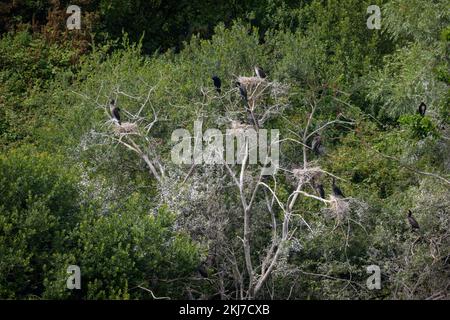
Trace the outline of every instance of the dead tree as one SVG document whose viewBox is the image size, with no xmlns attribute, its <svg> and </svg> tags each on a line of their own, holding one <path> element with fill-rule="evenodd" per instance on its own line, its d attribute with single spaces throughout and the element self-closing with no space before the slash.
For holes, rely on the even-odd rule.
<svg viewBox="0 0 450 320">
<path fill-rule="evenodd" d="M 317 107 L 318 100 L 312 99 L 309 104 L 311 109 L 301 136 L 300 140 L 292 139 L 283 139 L 278 142 L 287 142 L 294 141 L 301 145 L 303 150 L 303 164 L 301 168 L 295 169 L 292 173 L 296 179 L 296 187 L 283 204 L 277 194 L 277 176 L 274 172 L 271 177 L 274 187 L 270 187 L 263 177 L 262 170 L 251 170 L 249 163 L 249 140 L 245 143 L 243 159 L 241 164 L 232 166 L 225 164 L 228 171 L 238 191 L 243 215 L 243 231 L 241 239 L 245 264 L 245 271 L 237 269 L 235 273 L 238 277 L 237 282 L 241 286 L 239 299 L 255 299 L 276 267 L 282 255 L 286 254 L 286 247 L 296 231 L 290 225 L 291 220 L 294 213 L 294 208 L 300 196 L 312 198 L 323 203 L 333 209 L 337 201 L 345 203 L 343 199 L 324 199 L 306 191 L 308 184 L 321 174 L 335 176 L 316 166 L 311 166 L 311 162 L 307 160 L 311 148 L 307 145 L 310 138 L 336 123 L 342 123 L 351 124 L 351 122 L 335 119 L 313 129 L 312 123 Z M 280 86 L 275 83 L 269 83 L 266 79 L 256 78 L 239 77 L 239 83 L 245 86 L 248 95 L 247 102 L 253 117 L 256 110 L 263 109 L 263 115 L 260 120 L 262 124 L 271 116 L 278 116 L 283 108 L 277 103 L 280 99 L 273 99 L 274 104 L 270 106 L 265 105 L 265 99 L 267 95 L 273 95 L 273 89 Z M 271 223 L 272 235 L 266 250 L 256 262 L 253 258 L 255 254 L 251 239 L 253 225 L 252 216 L 257 196 L 263 193 Z M 282 211 L 281 227 L 279 227 L 275 212 L 277 208 Z M 245 272 L 247 281 L 245 284 L 242 277 Z M 304 224 L 311 229 L 306 221 L 301 217 Z"/>
<path fill-rule="evenodd" d="M 100 130 L 96 134 L 114 143 L 120 144 L 137 155 L 146 165 L 149 171 L 150 175 L 161 184 L 165 178 L 165 169 L 160 160 L 160 155 L 155 150 L 155 140 L 151 135 L 151 130 L 158 121 L 158 113 L 153 107 L 150 102 L 151 95 L 156 87 L 149 87 L 145 96 L 137 96 L 121 91 L 118 84 L 113 90 L 105 95 L 105 103 L 100 102 L 100 95 L 105 92 L 101 86 L 96 98 L 89 97 L 85 95 L 75 92 L 74 93 L 80 96 L 99 109 L 103 109 L 106 116 L 105 122 L 100 126 Z M 138 106 L 137 110 L 132 111 L 123 106 L 121 109 L 123 120 L 120 124 L 112 119 L 107 105 L 109 100 L 113 95 L 117 103 L 121 103 L 122 98 L 133 100 L 134 104 Z M 146 113 L 145 117 L 143 114 L 144 110 Z"/>
<path fill-rule="evenodd" d="M 311 109 L 299 139 L 286 138 L 276 142 L 282 143 L 295 142 L 301 146 L 303 154 L 303 162 L 301 167 L 291 172 L 297 181 L 295 187 L 284 203 L 279 198 L 277 184 L 277 173 L 273 172 L 269 177 L 263 174 L 264 167 L 250 165 L 249 140 L 245 140 L 240 164 L 224 164 L 224 171 L 228 173 L 239 199 L 238 205 L 242 213 L 242 234 L 239 238 L 241 244 L 240 248 L 227 246 L 222 249 L 226 265 L 224 269 L 229 270 L 234 280 L 235 290 L 234 298 L 245 299 L 255 299 L 277 266 L 296 230 L 291 225 L 291 220 L 295 214 L 295 208 L 300 196 L 314 199 L 332 208 L 334 199 L 324 199 L 309 192 L 307 188 L 311 181 L 319 175 L 333 175 L 323 170 L 307 159 L 311 149 L 308 145 L 310 138 L 324 131 L 328 126 L 338 123 L 350 123 L 336 118 L 322 125 L 313 127 L 313 119 L 318 106 L 318 100 L 313 98 L 306 105 Z M 120 104 L 120 96 L 133 100 L 138 108 L 132 112 L 122 105 L 123 122 L 120 124 L 106 120 L 99 133 L 111 142 L 116 143 L 137 155 L 139 159 L 143 160 L 150 174 L 157 182 L 162 191 L 162 203 L 169 203 L 174 211 L 182 213 L 182 209 L 175 201 L 171 202 L 168 198 L 178 199 L 191 190 L 185 187 L 194 172 L 193 165 L 183 177 L 171 179 L 173 166 L 163 165 L 161 159 L 162 155 L 155 146 L 155 137 L 152 137 L 152 129 L 159 120 L 159 113 L 153 107 L 150 100 L 154 87 L 149 87 L 146 96 L 134 96 L 117 88 L 104 97 L 107 102 L 112 94 Z M 289 106 L 289 88 L 286 84 L 255 77 L 239 77 L 238 81 L 246 88 L 247 94 L 246 105 L 243 107 L 235 87 L 218 98 L 225 101 L 225 113 L 218 117 L 218 123 L 230 125 L 235 130 L 245 130 L 249 128 L 259 131 L 271 118 L 280 116 L 283 110 Z M 267 215 L 270 220 L 271 236 L 263 252 L 256 254 L 252 242 L 252 234 L 254 230 L 254 222 L 251 217 L 256 211 L 256 204 L 262 198 L 267 208 Z M 217 288 L 222 298 L 231 298 L 224 284 L 224 271 L 219 269 Z M 200 109 L 210 103 L 212 98 L 217 100 L 217 94 L 202 90 L 204 99 L 200 104 Z M 109 116 L 107 106 L 99 102 L 99 98 L 94 99 L 81 95 L 102 110 Z M 245 118 L 249 113 L 253 121 L 246 124 L 238 119 Z M 244 267 L 239 263 L 241 251 L 243 255 Z M 308 223 L 300 216 L 303 223 L 310 229 Z M 281 212 L 281 221 L 277 216 L 277 211 Z M 279 167 L 278 170 L 287 170 Z"/>
</svg>

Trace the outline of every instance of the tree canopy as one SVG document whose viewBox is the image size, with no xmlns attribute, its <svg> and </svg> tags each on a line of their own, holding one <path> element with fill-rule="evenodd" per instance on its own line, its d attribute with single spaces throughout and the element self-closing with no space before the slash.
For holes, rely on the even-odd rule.
<svg viewBox="0 0 450 320">
<path fill-rule="evenodd" d="M 66 30 L 68 1 L 14 1 L 0 6 L 0 299 L 448 299 L 450 282 L 450 182 L 449 63 L 450 19 L 447 1 L 384 0 L 380 1 L 332 0 L 291 1 L 283 0 L 247 1 L 137 1 L 81 0 L 82 30 Z M 244 151 L 243 163 L 179 164 L 173 162 L 174 130 L 183 129 L 194 138 L 195 122 L 202 122 L 202 132 L 216 128 L 225 142 L 227 130 L 233 134 L 243 129 L 279 131 L 279 167 L 271 175 L 262 175 L 261 166 L 249 163 L 249 151 Z M 375 4 L 381 8 L 381 30 L 367 28 L 367 6 Z M 67 290 L 68 265 L 81 267 L 81 290 Z M 366 284 L 371 264 L 381 269 L 381 288 L 373 290 Z M 117 103 L 121 124 L 111 114 L 110 99 Z M 409 209 L 420 227 L 413 229 L 407 217 Z M 256 77 L 253 67 L 260 66 L 268 77 Z M 221 91 L 214 88 L 213 75 L 221 79 Z M 422 102 L 427 110 L 418 112 Z"/>
</svg>

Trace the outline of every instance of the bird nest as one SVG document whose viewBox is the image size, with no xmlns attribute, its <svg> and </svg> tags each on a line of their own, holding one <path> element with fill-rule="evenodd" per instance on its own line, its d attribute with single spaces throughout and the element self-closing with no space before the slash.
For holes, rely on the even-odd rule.
<svg viewBox="0 0 450 320">
<path fill-rule="evenodd" d="M 349 202 L 339 197 L 335 197 L 334 195 L 330 195 L 330 210 L 331 216 L 335 218 L 339 221 L 342 221 L 350 211 L 350 207 Z"/>
<path fill-rule="evenodd" d="M 137 134 L 138 132 L 138 128 L 137 124 L 128 122 L 125 122 L 120 125 L 116 123 L 116 125 L 114 129 L 114 132 L 117 134 Z"/>
<path fill-rule="evenodd" d="M 244 86 L 247 92 L 248 100 L 250 108 L 253 112 L 254 108 L 255 110 L 256 102 L 263 92 L 268 86 L 269 84 L 265 79 L 257 77 L 249 77 L 239 76 L 238 78 L 238 82 L 243 86 Z"/>
<path fill-rule="evenodd" d="M 246 89 L 250 89 L 248 88 L 259 86 L 260 84 L 267 83 L 266 79 L 257 77 L 251 77 L 239 76 L 238 78 L 238 82 L 246 86 Z"/>
<path fill-rule="evenodd" d="M 302 184 L 307 183 L 318 176 L 322 173 L 322 170 L 318 167 L 312 167 L 304 169 L 302 168 L 293 169 L 293 173 L 294 177 L 298 179 L 298 181 L 302 183 Z"/>
</svg>

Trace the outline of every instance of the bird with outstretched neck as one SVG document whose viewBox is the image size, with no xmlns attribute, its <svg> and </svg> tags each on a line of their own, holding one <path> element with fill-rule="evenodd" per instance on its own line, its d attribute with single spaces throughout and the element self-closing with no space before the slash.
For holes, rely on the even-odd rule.
<svg viewBox="0 0 450 320">
<path fill-rule="evenodd" d="M 415 218 L 412 215 L 412 211 L 410 210 L 408 210 L 408 213 L 407 218 L 412 230 L 419 229 L 420 229 L 419 225 Z"/>
</svg>

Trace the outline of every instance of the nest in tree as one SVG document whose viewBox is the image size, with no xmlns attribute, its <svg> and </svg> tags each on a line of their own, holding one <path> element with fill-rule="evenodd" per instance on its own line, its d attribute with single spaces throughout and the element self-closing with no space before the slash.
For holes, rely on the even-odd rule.
<svg viewBox="0 0 450 320">
<path fill-rule="evenodd" d="M 332 217 L 336 218 L 338 221 L 342 221 L 345 216 L 347 215 L 350 210 L 350 207 L 349 202 L 339 197 L 336 197 L 332 195 L 330 195 L 330 202 L 331 200 L 330 206 L 330 210 Z"/>
<path fill-rule="evenodd" d="M 128 122 L 125 122 L 120 125 L 116 123 L 114 130 L 116 134 L 137 134 L 138 132 L 138 128 L 137 124 Z"/>
<path fill-rule="evenodd" d="M 265 79 L 257 77 L 249 77 L 239 76 L 238 78 L 238 82 L 245 88 L 247 92 L 248 102 L 249 106 L 252 111 L 256 108 L 256 102 L 268 85 L 269 84 Z"/>
<path fill-rule="evenodd" d="M 251 77 L 239 76 L 238 78 L 238 82 L 246 87 L 246 89 L 248 89 L 252 87 L 252 86 L 255 87 L 261 84 L 267 84 L 267 83 L 266 79 L 257 77 Z"/>
<path fill-rule="evenodd" d="M 293 169 L 293 173 L 294 177 L 298 179 L 298 181 L 302 183 L 302 184 L 307 183 L 321 174 L 322 170 L 318 167 L 311 167 L 305 169 L 301 168 Z"/>
</svg>

